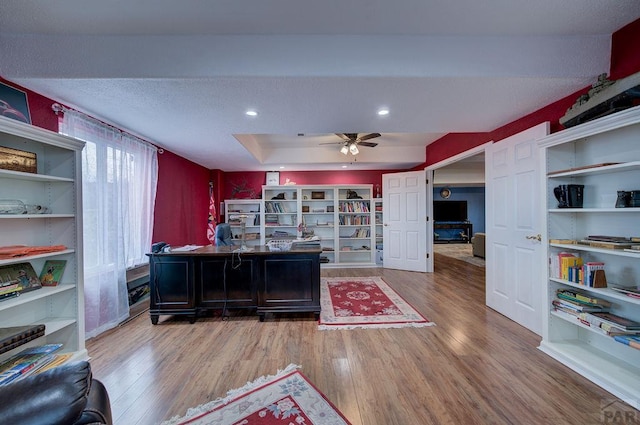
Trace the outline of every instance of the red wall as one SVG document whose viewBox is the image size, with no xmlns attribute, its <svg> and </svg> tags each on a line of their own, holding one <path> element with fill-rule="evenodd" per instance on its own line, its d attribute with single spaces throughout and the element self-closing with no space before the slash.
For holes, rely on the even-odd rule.
<svg viewBox="0 0 640 425">
<path fill-rule="evenodd" d="M 426 163 L 413 169 L 421 169 L 426 166 L 434 164 L 470 149 L 490 141 L 498 141 L 548 120 L 551 124 L 551 133 L 556 132 L 562 129 L 559 120 L 580 95 L 588 91 L 589 86 L 528 115 L 495 130 L 485 133 L 450 133 L 427 146 L 426 151 Z M 640 71 L 640 20 L 636 20 L 613 34 L 612 41 L 610 79 L 620 79 Z"/>
</svg>

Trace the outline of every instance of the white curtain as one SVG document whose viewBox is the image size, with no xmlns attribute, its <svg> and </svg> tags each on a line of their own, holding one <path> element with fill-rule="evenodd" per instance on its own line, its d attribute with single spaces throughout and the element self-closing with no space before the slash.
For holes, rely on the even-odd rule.
<svg viewBox="0 0 640 425">
<path fill-rule="evenodd" d="M 158 174 L 157 151 L 153 146 L 77 111 L 66 110 L 60 120 L 59 132 L 87 142 L 82 154 L 84 250 L 85 338 L 90 338 L 118 325 L 129 316 L 128 294 L 126 279 L 126 268 L 148 262 L 146 255 L 149 251 L 152 239 L 154 208 Z"/>
</svg>

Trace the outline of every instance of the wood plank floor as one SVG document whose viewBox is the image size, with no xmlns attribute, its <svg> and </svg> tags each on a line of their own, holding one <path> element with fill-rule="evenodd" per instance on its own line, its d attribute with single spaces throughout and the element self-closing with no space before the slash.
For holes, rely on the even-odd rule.
<svg viewBox="0 0 640 425">
<path fill-rule="evenodd" d="M 437 326 L 421 328 L 319 331 L 312 315 L 267 315 L 267 321 L 260 323 L 256 316 L 235 315 L 225 322 L 215 316 L 198 319 L 195 324 L 169 316 L 161 316 L 158 326 L 152 326 L 146 313 L 118 328 L 86 342 L 94 374 L 109 390 L 115 425 L 157 424 L 176 415 L 184 415 L 188 409 L 225 395 L 228 390 L 240 387 L 261 376 L 271 374 L 291 363 L 301 365 L 302 371 L 342 412 L 355 425 L 498 424 L 601 424 L 601 403 L 614 400 L 613 396 L 537 350 L 539 337 L 484 305 L 484 269 L 435 254 L 436 272 L 431 274 L 382 269 L 322 269 L 322 276 L 379 276 Z"/>
</svg>

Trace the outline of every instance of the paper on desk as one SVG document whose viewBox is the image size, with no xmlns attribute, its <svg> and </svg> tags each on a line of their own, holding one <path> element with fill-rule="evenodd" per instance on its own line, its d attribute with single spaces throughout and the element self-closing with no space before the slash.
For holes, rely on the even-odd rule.
<svg viewBox="0 0 640 425">
<path fill-rule="evenodd" d="M 173 248 L 172 246 L 171 250 L 172 252 L 191 251 L 195 250 L 202 247 L 203 246 L 195 245 L 185 245 L 185 246 Z"/>
</svg>

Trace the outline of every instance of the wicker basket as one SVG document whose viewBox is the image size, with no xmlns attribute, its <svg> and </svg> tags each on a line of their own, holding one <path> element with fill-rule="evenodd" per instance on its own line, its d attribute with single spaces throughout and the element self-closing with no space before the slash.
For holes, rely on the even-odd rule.
<svg viewBox="0 0 640 425">
<path fill-rule="evenodd" d="M 275 239 L 268 242 L 267 245 L 270 251 L 274 252 L 279 251 L 289 251 L 291 248 L 293 241 L 287 240 L 275 240 Z"/>
</svg>

